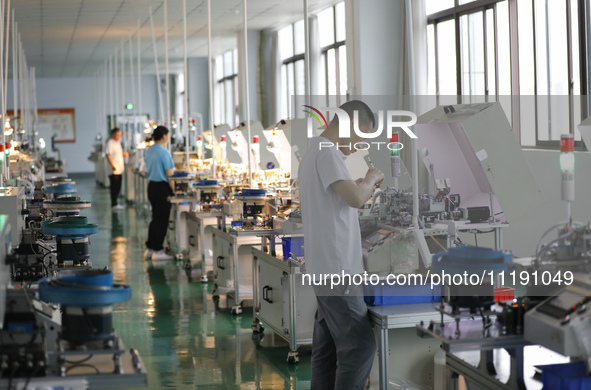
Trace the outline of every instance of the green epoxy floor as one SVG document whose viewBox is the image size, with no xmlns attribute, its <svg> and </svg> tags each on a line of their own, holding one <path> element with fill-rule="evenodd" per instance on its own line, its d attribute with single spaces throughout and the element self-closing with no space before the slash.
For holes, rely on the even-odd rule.
<svg viewBox="0 0 591 390">
<path fill-rule="evenodd" d="M 299 348 L 300 364 L 288 365 L 285 360 L 289 349 L 287 343 L 267 329 L 262 340 L 253 336 L 251 329 L 252 309 L 247 307 L 240 316 L 230 314 L 231 303 L 222 298 L 214 302 L 211 295 L 212 283 L 200 283 L 199 272 L 184 268 L 184 262 L 171 261 L 155 262 L 142 260 L 149 219 L 129 204 L 124 211 L 110 212 L 109 190 L 97 186 L 93 177 L 73 177 L 81 199 L 92 201 L 92 207 L 82 212 L 91 222 L 99 224 L 99 232 L 91 237 L 90 251 L 93 268 L 109 267 L 113 271 L 116 282 L 130 285 L 133 290 L 132 300 L 115 307 L 114 325 L 118 335 L 128 348 L 137 348 L 148 373 L 148 389 L 266 389 L 297 390 L 310 388 L 310 347 Z"/>
</svg>

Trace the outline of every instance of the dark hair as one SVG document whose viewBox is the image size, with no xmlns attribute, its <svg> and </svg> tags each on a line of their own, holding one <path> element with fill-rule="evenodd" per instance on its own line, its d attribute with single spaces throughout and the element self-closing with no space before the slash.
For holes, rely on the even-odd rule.
<svg viewBox="0 0 591 390">
<path fill-rule="evenodd" d="M 153 139 L 154 141 L 158 141 L 162 139 L 164 136 L 165 135 L 169 133 L 169 130 L 164 126 L 157 126 L 154 130 L 152 134 Z"/>
<path fill-rule="evenodd" d="M 116 133 L 122 131 L 118 128 L 116 127 L 112 129 L 110 133 L 111 137 Z"/>
<path fill-rule="evenodd" d="M 360 127 L 363 126 L 369 125 L 373 128 L 375 124 L 375 119 L 374 115 L 369 106 L 365 103 L 359 100 L 352 100 L 341 105 L 339 108 L 345 111 L 353 121 L 355 111 L 359 112 L 358 113 L 358 123 Z M 338 116 L 336 115 L 332 118 L 331 125 L 333 122 L 336 124 L 338 120 Z"/>
</svg>

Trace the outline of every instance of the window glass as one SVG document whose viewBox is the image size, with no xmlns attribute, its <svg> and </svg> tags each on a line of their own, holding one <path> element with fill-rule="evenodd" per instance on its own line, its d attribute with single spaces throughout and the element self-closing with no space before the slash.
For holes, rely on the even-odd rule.
<svg viewBox="0 0 591 390">
<path fill-rule="evenodd" d="M 340 82 L 339 86 L 340 90 L 339 93 L 343 96 L 347 94 L 347 71 L 346 50 L 346 46 L 341 46 L 338 48 L 339 56 L 339 66 Z"/>
<path fill-rule="evenodd" d="M 427 35 L 428 57 L 428 95 L 436 95 L 436 88 L 435 65 L 435 48 L 434 25 L 430 23 L 427 27 Z"/>
<path fill-rule="evenodd" d="M 293 36 L 293 27 L 294 26 L 290 25 L 278 30 L 278 46 L 281 60 L 283 60 L 293 56 L 294 55 Z"/>
<path fill-rule="evenodd" d="M 334 8 L 330 7 L 318 13 L 318 24 L 319 38 L 320 46 L 323 47 L 333 44 L 335 41 L 335 35 L 334 12 Z"/>
<path fill-rule="evenodd" d="M 345 6 L 344 1 L 335 5 L 335 20 L 336 40 L 337 42 L 346 40 L 346 29 L 345 10 Z"/>
<path fill-rule="evenodd" d="M 426 14 L 429 15 L 446 9 L 453 8 L 454 6 L 454 0 L 425 0 L 425 2 Z"/>
<path fill-rule="evenodd" d="M 294 23 L 294 54 L 300 54 L 305 53 L 305 38 L 304 19 Z"/>
<path fill-rule="evenodd" d="M 440 95 L 457 95 L 456 56 L 449 53 L 456 53 L 455 36 L 455 20 L 448 20 L 437 25 L 438 46 L 439 60 L 439 65 L 437 70 L 439 74 L 439 87 Z"/>
</svg>

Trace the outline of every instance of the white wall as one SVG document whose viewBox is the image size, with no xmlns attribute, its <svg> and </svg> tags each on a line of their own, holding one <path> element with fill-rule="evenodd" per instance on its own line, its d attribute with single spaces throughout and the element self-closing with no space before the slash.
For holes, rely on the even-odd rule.
<svg viewBox="0 0 591 390">
<path fill-rule="evenodd" d="M 400 55 L 404 53 L 404 38 L 403 23 L 405 10 L 403 1 L 381 0 L 346 0 L 347 28 L 348 69 L 353 70 L 348 72 L 348 83 L 349 93 L 353 95 L 390 95 L 397 94 L 400 89 L 402 82 L 401 77 L 403 66 Z"/>
<path fill-rule="evenodd" d="M 504 236 L 504 246 L 520 256 L 534 255 L 536 245 L 544 232 L 553 225 L 566 220 L 566 203 L 561 200 L 561 175 L 559 165 L 559 151 L 537 150 L 524 150 L 525 157 L 528 161 L 544 197 L 547 201 L 535 210 L 519 220 L 512 223 L 510 227 L 505 230 Z M 591 221 L 591 180 L 589 180 L 589 172 L 591 172 L 591 155 L 587 152 L 576 153 L 575 180 L 576 184 L 576 196 L 572 206 L 573 220 L 586 223 Z M 557 234 L 553 233 L 547 237 L 555 238 Z M 544 241 L 548 243 L 548 238 Z"/>
<path fill-rule="evenodd" d="M 203 118 L 204 129 L 209 129 L 209 97 L 208 74 L 208 60 L 205 56 L 200 58 L 188 58 L 188 69 L 189 75 L 188 79 L 189 103 L 190 113 L 200 113 Z"/>
<path fill-rule="evenodd" d="M 99 132 L 105 137 L 108 133 L 108 129 L 97 129 L 96 120 L 97 111 L 96 107 L 95 82 L 94 78 L 42 78 L 36 80 L 37 103 L 39 109 L 75 108 L 75 121 L 76 141 L 72 143 L 61 143 L 57 145 L 61 152 L 62 158 L 66 160 L 66 168 L 68 173 L 94 172 L 94 164 L 87 159 L 93 149 L 93 144 L 96 136 Z M 157 94 L 155 76 L 142 76 L 142 110 L 153 118 L 157 118 Z M 126 84 L 125 103 L 132 101 L 131 94 L 131 82 L 127 77 Z M 12 98 L 12 80 L 8 81 L 8 109 L 12 109 L 13 105 Z M 106 110 L 110 111 L 110 102 L 108 101 Z M 133 81 L 137 84 L 137 79 Z M 121 96 L 119 100 L 121 105 Z"/>
<path fill-rule="evenodd" d="M 259 31 L 252 30 L 247 32 L 248 56 L 248 73 L 250 121 L 259 121 L 258 99 L 259 95 L 258 90 L 260 84 L 257 79 L 258 74 L 259 48 Z M 238 77 L 239 81 L 239 117 L 241 122 L 246 120 L 246 97 L 244 72 L 244 35 L 241 31 L 237 37 L 239 69 Z"/>
</svg>

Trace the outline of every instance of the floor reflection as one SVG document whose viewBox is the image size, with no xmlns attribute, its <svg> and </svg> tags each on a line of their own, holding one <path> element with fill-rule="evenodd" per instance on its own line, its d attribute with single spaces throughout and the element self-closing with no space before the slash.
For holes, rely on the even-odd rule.
<svg viewBox="0 0 591 390">
<path fill-rule="evenodd" d="M 162 262 L 144 261 L 142 257 L 149 220 L 140 217 L 131 206 L 117 213 L 104 212 L 110 209 L 108 189 L 95 189 L 94 179 L 77 179 L 77 187 L 81 196 L 92 200 L 93 207 L 84 214 L 100 225 L 99 233 L 93 239 L 91 254 L 94 264 L 106 263 L 113 271 L 115 282 L 129 284 L 133 290 L 132 300 L 115 307 L 114 327 L 127 346 L 138 349 L 148 372 L 149 389 L 244 389 L 301 390 L 310 388 L 309 348 L 300 347 L 300 364 L 288 365 L 285 360 L 288 352 L 288 344 L 267 329 L 263 337 L 253 336 L 251 329 L 252 309 L 246 308 L 241 316 L 230 315 L 231 302 L 222 297 L 214 301 L 211 295 L 212 283 L 201 283 L 199 270 L 186 269 L 183 262 L 167 261 Z"/>
</svg>

